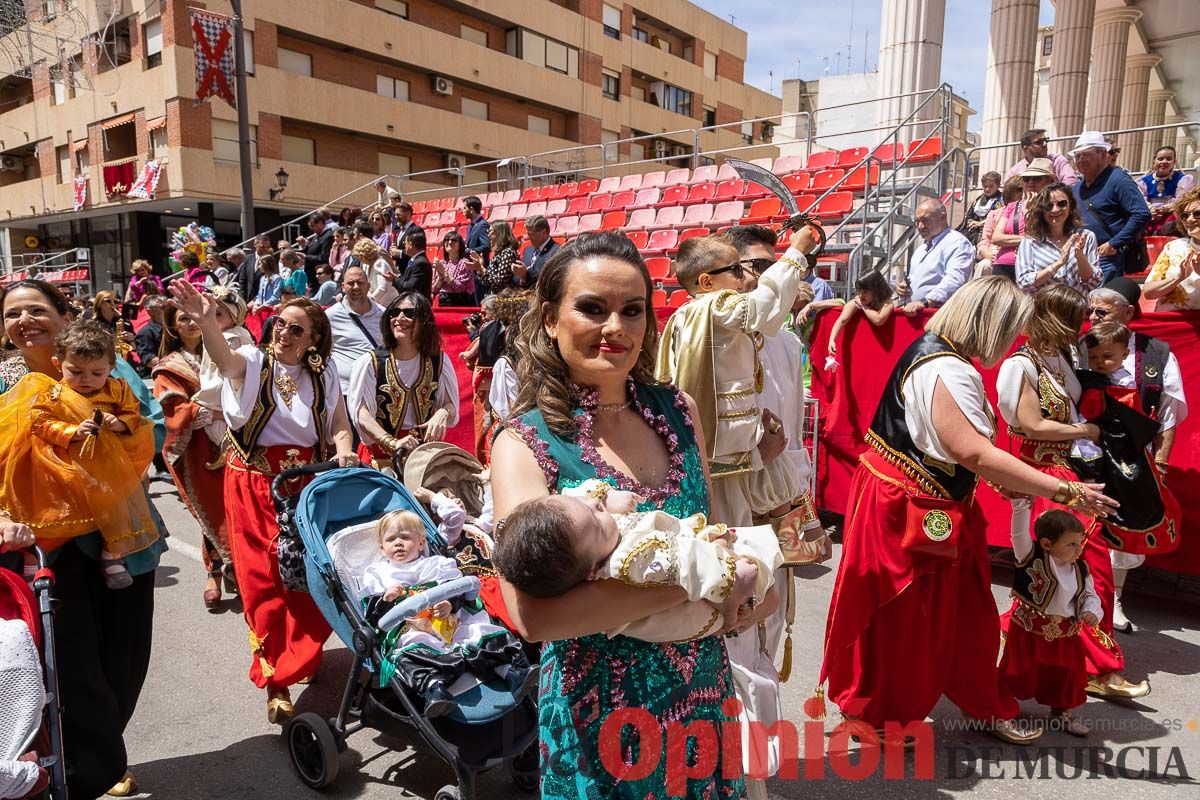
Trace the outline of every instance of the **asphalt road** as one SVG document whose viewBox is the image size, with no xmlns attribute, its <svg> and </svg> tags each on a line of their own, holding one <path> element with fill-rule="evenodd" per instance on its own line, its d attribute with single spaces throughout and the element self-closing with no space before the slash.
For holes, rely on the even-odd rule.
<svg viewBox="0 0 1200 800">
<path fill-rule="evenodd" d="M 1008 800 L 1011 794 L 1060 800 L 1117 795 L 1128 798 L 1178 797 L 1200 778 L 1200 609 L 1133 594 L 1125 602 L 1126 611 L 1141 627 L 1135 635 L 1121 635 L 1133 678 L 1150 677 L 1154 692 L 1141 702 L 1122 704 L 1091 700 L 1077 715 L 1093 727 L 1092 737 L 1083 741 L 1059 732 L 1047 732 L 1036 747 L 1017 749 L 976 731 L 962 730 L 959 711 L 944 698 L 931 714 L 935 741 L 931 760 L 920 765 L 931 777 L 914 778 L 914 758 L 908 758 L 904 780 L 885 779 L 883 767 L 868 770 L 866 779 L 849 780 L 853 758 L 827 734 L 838 721 L 833 713 L 824 724 L 827 759 L 807 766 L 823 777 L 792 780 L 774 779 L 767 784 L 772 798 L 876 798 L 885 793 L 889 800 L 923 799 L 961 795 Z M 250 651 L 237 601 L 218 614 L 207 613 L 201 602 L 203 571 L 198 559 L 199 532 L 168 483 L 154 483 L 155 502 L 170 527 L 172 550 L 165 555 L 158 573 L 154 650 L 148 681 L 126 735 L 132 768 L 145 796 L 165 799 L 284 800 L 318 796 L 295 778 L 280 729 L 266 722 L 265 697 L 246 677 Z M 453 779 L 451 771 L 433 755 L 415 752 L 406 741 L 362 730 L 350 738 L 336 784 L 323 794 L 336 798 L 433 798 L 439 788 Z M 812 567 L 798 583 L 798 619 L 792 678 L 784 687 L 784 714 L 801 725 L 804 704 L 818 672 L 826 609 L 836 566 Z M 337 639 L 329 643 L 317 683 L 295 694 L 298 711 L 313 710 L 327 717 L 335 712 L 351 658 Z M 480 798 L 521 797 L 503 772 L 484 775 L 477 790 Z M 1007 575 L 998 569 L 994 591 L 999 605 L 1007 607 Z M 1046 713 L 1034 703 L 1022 707 L 1031 720 Z"/>
</svg>

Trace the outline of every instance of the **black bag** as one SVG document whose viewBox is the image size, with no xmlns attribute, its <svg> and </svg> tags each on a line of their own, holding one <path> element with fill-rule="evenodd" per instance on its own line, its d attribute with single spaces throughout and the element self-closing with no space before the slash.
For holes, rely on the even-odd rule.
<svg viewBox="0 0 1200 800">
<path fill-rule="evenodd" d="M 281 580 L 285 588 L 290 591 L 307 593 L 309 591 L 304 557 L 305 549 L 303 542 L 292 530 L 290 518 L 286 512 L 278 516 L 279 526 L 279 533 L 276 544 L 277 558 Z"/>
</svg>

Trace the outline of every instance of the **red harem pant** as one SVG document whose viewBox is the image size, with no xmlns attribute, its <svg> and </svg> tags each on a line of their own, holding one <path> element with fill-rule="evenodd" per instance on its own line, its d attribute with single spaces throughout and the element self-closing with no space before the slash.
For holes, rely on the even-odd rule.
<svg viewBox="0 0 1200 800">
<path fill-rule="evenodd" d="M 1082 624 L 1073 619 L 1043 615 L 1016 599 L 1008 614 L 1011 620 L 999 669 L 1004 685 L 1019 699 L 1034 698 L 1038 702 L 1060 711 L 1076 708 L 1086 701 L 1085 689 L 1088 679 L 1084 661 L 1083 645 L 1079 633 Z"/>
<path fill-rule="evenodd" d="M 1087 565 L 1103 610 L 1102 620 L 1095 626 L 1085 625 L 1079 636 L 1083 649 L 1087 673 L 1095 677 L 1124 671 L 1124 654 L 1113 636 L 1114 585 L 1109 549 L 1094 517 L 1082 515 L 1044 498 L 1035 498 L 1031 520 L 1031 526 L 1042 512 L 1052 509 L 1068 510 L 1080 520 L 1086 533 L 1081 557 Z M 1047 442 L 1023 439 L 1018 456 L 1024 461 L 1047 475 L 1066 481 L 1076 481 L 1080 478 L 1065 462 L 1065 453 L 1069 453 L 1069 443 Z M 1002 626 L 1007 632 L 1009 611 L 1002 620 Z"/>
<path fill-rule="evenodd" d="M 1001 685 L 997 668 L 1000 634 L 998 613 L 992 596 L 984 517 L 972 496 L 960 504 L 964 516 L 957 559 L 911 554 L 902 547 L 910 496 L 923 494 L 906 476 L 872 449 L 862 455 L 851 486 L 841 561 L 828 617 L 822 681 L 827 675 L 830 697 L 844 713 L 880 729 L 887 722 L 905 724 L 923 720 L 944 693 L 970 716 L 986 720 L 1015 718 L 1018 703 Z"/>
<path fill-rule="evenodd" d="M 257 687 L 284 688 L 314 674 L 320 663 L 323 645 L 332 631 L 309 594 L 285 590 L 281 581 L 276 549 L 278 527 L 270 493 L 271 481 L 280 470 L 280 461 L 299 459 L 304 465 L 312 461 L 312 449 L 278 446 L 263 449 L 272 475 L 247 464 L 234 452 L 230 452 L 225 473 L 226 509 L 234 567 L 244 608 L 253 657 L 249 675 Z M 298 493 L 304 483 L 297 481 L 289 490 Z"/>
</svg>

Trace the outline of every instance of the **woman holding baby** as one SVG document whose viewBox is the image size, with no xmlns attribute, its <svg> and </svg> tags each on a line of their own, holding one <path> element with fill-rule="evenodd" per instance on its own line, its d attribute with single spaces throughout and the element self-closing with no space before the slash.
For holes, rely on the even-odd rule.
<svg viewBox="0 0 1200 800">
<path fill-rule="evenodd" d="M 653 376 L 658 335 L 651 306 L 651 279 L 635 246 L 620 234 L 584 236 L 558 253 L 542 270 L 531 311 L 522 319 L 518 342 L 520 393 L 505 429 L 495 440 L 491 474 L 509 477 L 493 483 L 496 519 L 503 521 L 518 505 L 596 479 L 644 498 L 639 510 L 662 510 L 679 517 L 709 512 L 709 482 L 702 431 L 694 427 L 695 403 L 672 387 L 655 384 Z M 600 731 L 608 716 L 622 709 L 643 709 L 660 723 L 706 721 L 716 726 L 728 720 L 721 703 L 733 697 L 733 685 L 723 639 L 714 635 L 683 643 L 656 644 L 603 633 L 687 602 L 687 593 L 677 587 L 636 588 L 615 580 L 588 581 L 551 600 L 534 598 L 501 581 L 502 602 L 513 628 L 528 640 L 543 641 L 540 711 L 543 798 L 666 796 L 665 756 L 646 778 L 628 779 L 600 756 Z M 708 775 L 688 780 L 687 798 L 741 796 L 742 780 L 725 778 L 719 753 Z M 618 763 L 637 765 L 639 753 L 659 750 L 640 745 L 634 727 L 621 730 Z M 750 625 L 771 610 L 769 601 L 726 622 L 729 627 Z"/>
</svg>

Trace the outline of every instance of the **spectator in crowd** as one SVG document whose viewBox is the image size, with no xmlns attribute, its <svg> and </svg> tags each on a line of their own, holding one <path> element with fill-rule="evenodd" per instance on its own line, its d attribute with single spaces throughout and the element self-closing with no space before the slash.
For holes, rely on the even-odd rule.
<svg viewBox="0 0 1200 800">
<path fill-rule="evenodd" d="M 374 241 L 361 237 L 353 247 L 353 256 L 368 275 L 370 297 L 375 302 L 385 307 L 399 294 L 393 286 L 394 274 L 390 264 Z"/>
<path fill-rule="evenodd" d="M 289 249 L 284 251 L 280 255 L 280 275 L 284 284 L 280 290 L 289 289 L 298 297 L 306 296 L 309 286 L 309 282 L 304 267 L 304 257 L 298 251 Z M 323 265 L 317 265 L 318 268 Z"/>
<path fill-rule="evenodd" d="M 475 282 L 475 299 L 477 304 L 490 288 L 482 279 L 483 271 L 487 268 L 492 247 L 490 241 L 490 227 L 488 221 L 482 216 L 482 202 L 479 197 L 473 195 L 463 199 L 463 211 L 469 221 L 466 237 L 466 247 L 469 257 L 472 261 L 472 268 L 479 276 Z"/>
<path fill-rule="evenodd" d="M 101 291 L 96 294 L 90 307 L 84 314 L 84 319 L 91 319 L 102 325 L 111 333 L 116 333 L 117 322 L 121 317 L 114 293 L 110 291 Z"/>
<path fill-rule="evenodd" d="M 372 239 L 380 249 L 386 252 L 391 248 L 392 237 L 391 232 L 388 227 L 387 220 L 382 212 L 378 211 L 372 213 L 370 217 L 371 235 Z"/>
<path fill-rule="evenodd" d="M 333 268 L 329 265 L 321 265 L 318 269 L 318 277 L 319 287 L 313 298 L 315 302 L 324 307 L 329 307 L 336 301 L 338 292 L 338 286 L 334 279 L 334 275 Z"/>
<path fill-rule="evenodd" d="M 408 233 L 419 228 L 412 221 L 413 210 L 410 203 L 402 202 L 394 206 L 394 214 L 391 229 L 391 247 L 386 251 L 390 257 L 398 274 L 402 273 L 407 264 L 408 257 L 404 248 L 404 241 Z"/>
<path fill-rule="evenodd" d="M 437 295 L 439 307 L 456 307 L 471 306 L 474 302 L 474 280 L 469 260 L 466 256 L 465 243 L 457 231 L 452 230 L 447 232 L 443 238 L 441 258 L 433 262 L 433 275 L 432 290 Z"/>
<path fill-rule="evenodd" d="M 476 274 L 477 298 L 479 285 L 484 286 L 484 294 L 498 293 L 513 285 L 514 279 L 513 265 L 519 260 L 517 252 L 519 243 L 507 222 L 495 222 L 490 224 L 488 232 L 489 244 L 487 251 L 472 250 L 470 237 L 468 241 L 472 268 Z M 486 253 L 493 253 L 489 260 Z"/>
<path fill-rule="evenodd" d="M 1028 211 L 1038 193 L 1055 181 L 1052 165 L 1049 159 L 1035 159 L 1021 175 L 1022 197 L 1004 208 L 991 233 L 991 243 L 999 248 L 992 264 L 992 272 L 1016 281 L 1016 253 L 1024 233 Z"/>
<path fill-rule="evenodd" d="M 134 344 L 134 349 L 138 357 L 141 371 L 145 377 L 149 377 L 159 360 L 158 356 L 163 336 L 163 327 L 166 298 L 162 296 L 151 296 L 144 299 L 143 306 L 147 312 L 149 320 L 135 335 Z"/>
<path fill-rule="evenodd" d="M 376 182 L 375 187 L 377 194 L 376 206 L 380 209 L 384 209 L 390 207 L 392 202 L 392 198 L 401 198 L 400 192 L 388 186 L 385 179 L 381 179 Z"/>
<path fill-rule="evenodd" d="M 297 245 L 303 253 L 303 269 L 311 289 L 316 290 L 316 269 L 319 264 L 329 264 L 333 242 L 333 227 L 330 220 L 330 212 L 326 209 L 320 209 L 310 214 L 308 221 L 311 235 L 299 237 Z"/>
<path fill-rule="evenodd" d="M 548 221 L 542 215 L 536 215 L 527 219 L 526 224 L 527 235 L 532 247 L 525 250 L 520 261 L 513 265 L 516 286 L 520 288 L 529 288 L 534 285 L 544 265 L 560 248 L 560 244 L 552 238 Z"/>
<path fill-rule="evenodd" d="M 917 206 L 915 217 L 916 228 L 922 240 L 912 255 L 906 277 L 897 283 L 897 295 L 906 302 L 901 309 L 907 316 L 913 316 L 923 309 L 942 305 L 972 276 L 974 265 L 974 248 L 964 235 L 948 226 L 946 208 L 938 199 L 927 199 Z"/>
<path fill-rule="evenodd" d="M 1105 138 L 1104 140 L 1110 148 L 1107 155 L 1107 165 L 1116 168 L 1117 164 L 1121 149 L 1113 139 L 1109 138 Z"/>
<path fill-rule="evenodd" d="M 362 214 L 362 209 L 357 207 L 345 207 L 339 214 L 336 228 L 349 228 Z"/>
<path fill-rule="evenodd" d="M 237 291 L 243 299 L 252 298 L 257 292 L 257 285 L 259 276 L 253 264 L 254 257 L 247 258 L 245 252 L 239 247 L 234 247 L 224 252 L 224 258 L 229 267 L 231 275 L 229 285 Z M 270 240 L 264 237 L 268 249 Z M 258 237 L 254 241 L 257 250 Z"/>
<path fill-rule="evenodd" d="M 1200 189 L 1192 189 L 1182 195 L 1174 206 L 1172 215 L 1185 233 L 1185 237 L 1171 240 L 1160 253 L 1143 287 L 1143 297 L 1156 301 L 1155 311 L 1188 310 L 1200 309 Z"/>
<path fill-rule="evenodd" d="M 265 307 L 272 307 L 278 305 L 280 293 L 283 281 L 278 268 L 278 258 L 273 254 L 266 254 L 258 257 L 256 261 L 260 275 L 259 285 L 252 304 L 252 311 Z"/>
<path fill-rule="evenodd" d="M 345 259 L 350 253 L 351 246 L 349 241 L 353 229 L 352 226 L 338 226 L 334 232 L 334 242 L 331 251 L 329 264 L 332 266 L 340 266 Z"/>
<path fill-rule="evenodd" d="M 398 264 L 395 270 L 397 275 L 393 282 L 393 286 L 398 295 L 413 292 L 420 294 L 432 303 L 432 267 L 426 253 L 427 241 L 425 231 L 413 225 L 403 239 L 404 263 L 403 269 Z"/>
<path fill-rule="evenodd" d="M 366 270 L 360 266 L 351 266 L 342 272 L 342 299 L 326 310 L 330 325 L 332 340 L 332 359 L 337 368 L 343 394 L 349 391 L 352 368 L 358 357 L 382 346 L 381 325 L 385 308 L 369 296 L 369 280 Z"/>
<path fill-rule="evenodd" d="M 1003 206 L 1003 202 L 1001 190 L 1001 178 L 998 172 L 991 171 L 984 174 L 981 179 L 982 192 L 969 208 L 960 230 L 975 246 L 979 244 L 985 222 L 991 212 Z"/>
<path fill-rule="evenodd" d="M 1191 173 L 1176 169 L 1177 154 L 1174 147 L 1166 145 L 1156 150 L 1152 171 L 1143 176 L 1137 182 L 1138 188 L 1147 199 L 1151 212 L 1151 221 L 1146 230 L 1147 235 L 1170 235 L 1177 232 L 1178 225 L 1172 211 L 1175 201 L 1183 196 L 1195 186 L 1195 179 Z"/>
<path fill-rule="evenodd" d="M 1084 131 L 1071 152 L 1083 179 L 1073 189 L 1085 226 L 1095 234 L 1105 282 L 1128 272 L 1139 272 L 1147 260 L 1142 234 L 1151 216 L 1145 200 L 1128 174 L 1112 166 L 1108 158 L 1110 146 L 1099 132 Z"/>
<path fill-rule="evenodd" d="M 1032 164 L 1035 159 L 1049 159 L 1052 163 L 1053 174 L 1057 181 L 1070 186 L 1077 182 L 1078 177 L 1069 160 L 1059 152 L 1050 157 L 1048 149 L 1048 141 L 1045 129 L 1030 129 L 1023 134 L 1020 141 L 1024 157 L 1010 168 L 1006 174 L 1005 179 L 1020 175 Z"/>
<path fill-rule="evenodd" d="M 238 270 L 235 279 L 237 285 L 242 294 L 244 300 L 248 303 L 254 300 L 257 295 L 262 276 L 257 263 L 260 258 L 274 255 L 269 235 L 265 234 L 258 234 L 253 241 L 253 249 L 249 256 L 245 258 Z"/>
<path fill-rule="evenodd" d="M 994 260 L 1002 249 L 992 241 L 996 227 L 1000 224 L 1007 206 L 1021 199 L 1023 195 L 1023 183 L 1021 177 L 1014 177 L 1005 182 L 1001 195 L 1002 201 L 1000 206 L 989 212 L 981 230 L 981 236 L 976 249 L 976 254 L 979 260 L 976 266 L 976 276 L 986 276 L 994 274 L 993 266 Z M 1015 265 L 1011 279 L 1015 280 Z"/>
<path fill-rule="evenodd" d="M 214 250 L 206 254 L 205 267 L 211 274 L 211 282 L 221 285 L 228 283 L 230 276 L 229 269 L 223 264 L 220 254 Z"/>
<path fill-rule="evenodd" d="M 1074 195 L 1066 184 L 1054 183 L 1042 190 L 1034 199 L 1026 216 L 1026 230 L 1018 249 L 1016 264 L 1017 284 L 1031 295 L 1047 284 L 1060 283 L 1084 293 L 1099 286 L 1101 275 L 1098 266 L 1098 249 L 1094 234 L 1083 227 L 1078 215 Z"/>
<path fill-rule="evenodd" d="M 138 259 L 132 262 L 131 269 L 133 275 L 125 296 L 125 302 L 140 303 L 147 294 L 156 294 L 161 295 L 163 291 L 163 285 L 160 279 L 152 273 L 151 265 L 145 259 Z"/>
</svg>

